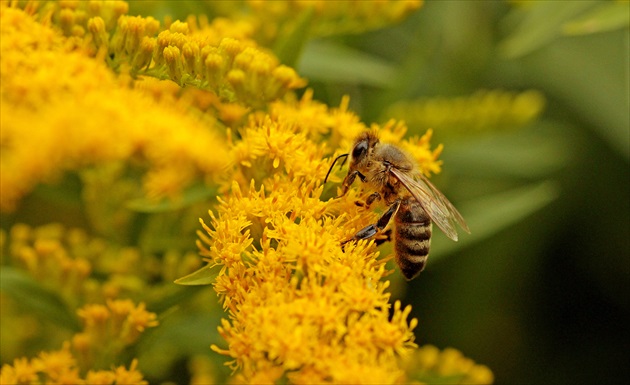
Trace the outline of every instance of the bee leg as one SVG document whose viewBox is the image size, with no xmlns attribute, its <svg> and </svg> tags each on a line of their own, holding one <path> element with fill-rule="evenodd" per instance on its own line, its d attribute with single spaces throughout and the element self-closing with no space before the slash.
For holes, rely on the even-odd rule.
<svg viewBox="0 0 630 385">
<path fill-rule="evenodd" d="M 379 235 L 375 238 L 375 244 L 378 246 L 386 242 L 390 242 L 392 240 L 391 236 L 392 232 L 391 228 Z"/>
<path fill-rule="evenodd" d="M 366 182 L 366 177 L 358 171 L 355 170 L 347 174 L 347 175 L 342 183 L 342 194 L 335 199 L 340 198 L 345 195 L 356 178 L 358 176 L 362 182 Z"/>
<path fill-rule="evenodd" d="M 362 207 L 369 208 L 374 201 L 382 199 L 379 193 L 377 192 L 372 193 L 374 194 L 369 195 L 365 202 L 357 201 L 355 203 L 356 206 Z"/>
<path fill-rule="evenodd" d="M 351 238 L 343 242 L 342 241 L 342 246 L 351 241 L 356 241 L 364 239 L 368 239 L 378 234 L 384 230 L 396 212 L 397 212 L 400 205 L 400 200 L 396 200 L 388 209 L 378 220 L 376 223 L 367 226 L 359 231 Z"/>
<path fill-rule="evenodd" d="M 381 195 L 377 192 L 375 192 L 369 196 L 368 197 L 365 204 L 366 207 L 370 207 L 373 202 L 381 199 Z"/>
</svg>

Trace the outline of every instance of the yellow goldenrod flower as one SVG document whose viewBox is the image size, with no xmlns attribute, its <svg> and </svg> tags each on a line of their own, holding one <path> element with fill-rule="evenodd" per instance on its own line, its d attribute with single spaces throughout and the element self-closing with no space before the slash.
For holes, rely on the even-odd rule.
<svg viewBox="0 0 630 385">
<path fill-rule="evenodd" d="M 415 346 L 413 333 L 417 320 L 407 320 L 411 309 L 396 302 L 390 310 L 385 259 L 377 259 L 373 242 L 358 242 L 341 248 L 340 242 L 376 218 L 376 214 L 370 211 L 359 212 L 353 201 L 358 197 L 353 191 L 342 199 L 323 202 L 320 198 L 323 188 L 320 184 L 330 165 L 324 161 L 324 149 L 310 138 L 341 129 L 330 126 L 340 114 L 348 114 L 344 107 L 331 111 L 315 106 L 316 130 L 302 130 L 298 119 L 289 113 L 286 120 L 281 111 L 291 111 L 291 106 L 278 102 L 270 115 L 253 116 L 232 148 L 236 165 L 229 194 L 219 199 L 218 214 L 211 213 L 211 225 L 202 224 L 207 235 L 200 233 L 198 244 L 202 254 L 210 263 L 222 267 L 214 286 L 230 316 L 218 330 L 227 342 L 227 348 L 213 346 L 213 350 L 234 358 L 230 364 L 246 382 L 275 381 L 285 375 L 291 382 L 367 382 L 392 383 L 405 379 L 398 358 L 408 355 Z M 415 158 L 422 152 L 427 170 L 439 170 L 436 158 L 439 152 L 429 150 L 430 133 L 422 139 L 408 144 Z M 391 122 L 383 127 L 373 126 L 388 140 L 400 144 L 407 127 Z M 344 118 L 351 127 L 364 127 L 355 120 Z M 346 210 L 358 215 L 331 216 Z M 308 94 L 300 103 L 313 104 Z"/>
<path fill-rule="evenodd" d="M 451 348 L 447 348 L 441 351 L 433 345 L 425 345 L 417 349 L 412 356 L 409 356 L 405 364 L 407 368 L 409 377 L 422 383 L 429 383 L 437 377 L 445 377 L 451 379 L 451 383 L 466 384 L 491 384 L 494 380 L 493 373 L 486 366 L 477 364 L 470 359 L 465 357 L 458 350 Z"/>
<path fill-rule="evenodd" d="M 98 18 L 91 19 L 92 23 L 92 27 L 90 31 L 95 37 L 95 43 L 98 48 L 102 47 L 109 48 L 110 53 L 115 53 L 116 56 L 113 63 L 114 69 L 119 65 L 118 61 L 127 60 L 132 68 L 139 70 L 148 66 L 150 62 L 156 44 L 152 38 L 160 30 L 160 22 L 151 17 L 144 18 L 139 16 L 129 16 L 125 15 L 118 18 L 117 23 L 117 27 L 111 39 L 106 38 L 110 35 L 105 28 L 105 23 L 98 20 Z"/>
<path fill-rule="evenodd" d="M 134 359 L 131 363 L 128 370 L 125 366 L 119 366 L 110 371 L 88 371 L 85 380 L 85 384 L 119 384 L 142 385 L 148 385 L 148 382 L 143 379 L 143 375 L 137 370 L 138 360 Z"/>
<path fill-rule="evenodd" d="M 36 228 L 32 228 L 23 224 L 17 224 L 11 228 L 6 247 L 7 255 L 13 265 L 22 269 L 45 286 L 60 294 L 67 304 L 73 307 L 86 300 L 86 298 L 95 296 L 90 278 L 93 268 L 93 260 L 103 252 L 102 244 L 96 239 L 88 239 L 82 231 L 77 229 L 66 231 L 60 224 L 52 224 Z"/>
<path fill-rule="evenodd" d="M 399 358 L 409 356 L 415 346 L 413 331 L 417 324 L 415 319 L 409 320 L 410 307 L 403 308 L 398 301 L 390 310 L 386 264 L 387 258 L 378 259 L 373 242 L 347 243 L 343 249 L 340 243 L 377 218 L 377 214 L 355 205 L 362 194 L 353 188 L 343 199 L 321 201 L 323 188 L 320 184 L 331 164 L 323 160 L 326 152 L 337 150 L 319 145 L 315 141 L 326 137 L 347 151 L 357 134 L 366 128 L 355 115 L 347 111 L 348 99 L 344 98 L 340 107 L 332 109 L 313 101 L 308 91 L 301 100 L 276 101 L 267 114 L 258 113 L 251 115 L 248 124 L 239 133 L 239 140 L 231 143 L 235 169 L 227 176 L 216 214 L 210 210 L 211 225 L 202 224 L 206 234 L 200 232 L 198 246 L 209 263 L 222 268 L 213 286 L 229 315 L 229 320 L 223 320 L 219 330 L 228 347 L 213 346 L 212 349 L 233 359 L 229 364 L 237 373 L 236 381 L 257 382 L 273 382 L 284 376 L 292 382 L 366 382 L 389 383 L 403 381 L 406 377 Z M 404 139 L 407 128 L 402 122 L 391 121 L 384 125 L 371 127 L 385 141 L 401 146 L 417 161 L 420 168 L 427 175 L 439 172 L 442 164 L 437 160 L 442 148 L 430 149 L 431 130 L 420 138 Z"/>
<path fill-rule="evenodd" d="M 228 9 L 221 4 L 216 5 L 212 2 L 208 2 L 210 6 L 221 8 L 220 11 L 231 13 L 234 18 L 242 17 L 257 29 L 257 41 L 269 43 L 279 38 L 285 38 L 297 28 L 302 16 L 306 13 L 312 13 L 309 25 L 309 32 L 313 37 L 317 37 L 351 33 L 359 33 L 380 28 L 397 23 L 422 6 L 423 0 L 402 0 L 356 1 L 348 0 L 334 1 L 312 0 L 288 0 L 276 1 L 248 0 L 246 9 L 235 7 Z"/>
<path fill-rule="evenodd" d="M 190 30 L 190 34 L 203 36 L 213 42 L 217 46 L 221 39 L 225 37 L 229 37 L 241 41 L 252 41 L 255 33 L 254 27 L 249 23 L 243 20 L 234 20 L 220 17 L 214 18 L 210 22 L 207 18 L 207 15 L 191 15 L 187 17 L 186 22 Z"/>
<path fill-rule="evenodd" d="M 39 379 L 38 373 L 39 369 L 26 358 L 19 358 L 14 360 L 13 365 L 4 364 L 0 370 L 0 384 L 27 384 L 36 383 Z"/>
<path fill-rule="evenodd" d="M 347 152 L 360 132 L 364 131 L 366 127 L 355 114 L 348 110 L 349 98 L 344 96 L 338 108 L 329 108 L 323 104 L 312 100 L 312 90 L 307 90 L 300 101 L 288 100 L 277 101 L 271 104 L 270 115 L 294 128 L 296 132 L 305 133 L 311 140 L 318 142 L 325 138 L 329 146 L 334 149 L 339 148 Z M 390 120 L 382 126 L 374 125 L 370 128 L 378 131 L 381 142 L 396 144 L 409 153 L 417 162 L 420 169 L 426 175 L 440 173 L 442 161 L 437 160 L 442 150 L 441 144 L 434 150 L 429 149 L 429 144 L 433 131 L 429 130 L 421 137 L 404 138 L 408 130 L 406 124 L 401 121 Z M 246 140 L 236 145 L 237 156 L 236 154 L 237 163 L 244 146 L 248 147 Z M 317 162 L 313 164 L 322 164 Z"/>
<path fill-rule="evenodd" d="M 423 130 L 430 127 L 444 134 L 471 134 L 486 131 L 516 128 L 533 121 L 542 113 L 545 103 L 545 98 L 540 92 L 533 90 L 526 91 L 519 93 L 496 90 L 485 91 L 483 90 L 466 97 L 448 98 L 433 98 L 399 102 L 387 108 L 386 115 L 405 120 L 408 124 L 418 130 Z"/>
<path fill-rule="evenodd" d="M 7 244 L 8 248 L 8 255 L 14 265 L 22 268 L 38 281 L 45 282 L 45 286 L 53 288 L 70 304 L 76 305 L 85 294 L 85 286 L 92 270 L 92 266 L 85 252 L 80 252 L 80 246 L 76 248 L 69 245 L 62 239 L 65 235 L 61 226 L 57 225 L 51 225 L 33 229 L 25 225 L 17 224 L 11 230 Z"/>
<path fill-rule="evenodd" d="M 289 90 L 302 87 L 306 84 L 291 68 L 281 65 L 275 57 L 256 47 L 254 42 L 246 38 L 237 39 L 248 34 L 237 32 L 233 33 L 220 23 L 208 25 L 198 29 L 196 24 L 192 31 L 186 22 L 175 21 L 154 37 L 159 29 L 159 22 L 151 17 L 145 18 L 138 16 L 121 16 L 110 40 L 106 40 L 107 31 L 102 29 L 105 23 L 95 18 L 88 23 L 88 29 L 95 36 L 94 40 L 101 47 L 109 48 L 109 54 L 113 56 L 110 64 L 117 69 L 124 63 L 130 65 L 132 74 L 145 74 L 163 79 L 168 78 L 181 85 L 192 85 L 204 89 L 209 89 L 225 101 L 238 101 L 247 105 L 259 107 L 284 95 Z"/>
<path fill-rule="evenodd" d="M 160 266 L 155 256 L 145 254 L 134 248 L 128 247 L 124 248 L 106 243 L 103 239 L 90 237 L 81 229 L 67 229 L 59 224 L 54 224 L 33 228 L 23 224 L 16 224 L 11 229 L 1 248 L 6 262 L 40 282 L 42 287 L 55 292 L 70 310 L 85 306 L 79 313 L 89 327 L 95 330 L 95 336 L 108 329 L 109 318 L 117 313 L 119 328 L 124 331 L 120 338 L 130 343 L 136 340 L 143 330 L 156 325 L 154 315 L 146 311 L 143 304 L 136 307 L 129 301 L 119 301 L 121 297 L 141 298 L 155 291 L 159 292 L 163 287 L 162 282 L 151 285 L 145 281 L 147 276 L 159 278 L 169 283 L 175 278 L 189 273 L 199 268 L 201 262 L 190 252 L 184 255 L 174 251 L 167 252 L 164 258 L 169 261 Z M 16 343 L 27 338 L 30 334 L 20 333 L 13 336 L 22 336 Z M 106 302 L 113 308 L 98 304 Z M 33 333 L 38 329 L 39 328 L 30 328 Z M 91 316 L 85 318 L 85 313 Z"/>
<path fill-rule="evenodd" d="M 41 352 L 38 357 L 37 365 L 40 371 L 46 374 L 50 382 L 61 384 L 71 384 L 80 382 L 79 370 L 76 366 L 76 360 L 72 355 L 69 349 L 69 345 L 65 344 L 64 348 L 58 351 L 48 352 Z"/>
<path fill-rule="evenodd" d="M 114 372 L 108 371 L 94 371 L 90 370 L 86 375 L 85 382 L 89 384 L 100 385 L 112 384 L 116 383 L 116 376 Z"/>
<path fill-rule="evenodd" d="M 72 355 L 69 344 L 65 344 L 61 351 L 41 352 L 38 357 L 30 360 L 23 358 L 14 360 L 13 365 L 4 364 L 0 370 L 0 384 L 38 384 L 42 383 L 51 384 L 88 384 L 92 385 L 96 384 L 111 385 L 118 384 L 141 385 L 148 385 L 141 373 L 136 370 L 138 362 L 134 358 L 128 370 L 125 366 L 118 366 L 112 370 L 88 371 L 84 379 L 80 374 L 76 359 Z"/>
<path fill-rule="evenodd" d="M 150 169 L 145 186 L 148 195 L 153 197 L 176 196 L 191 180 L 191 175 L 210 177 L 219 175 L 229 162 L 228 154 L 220 144 L 223 140 L 214 127 L 216 122 L 208 118 L 189 114 L 180 107 L 153 100 L 121 83 L 105 66 L 80 53 L 65 50 L 59 36 L 22 11 L 1 6 L 2 28 L 2 64 L 0 76 L 2 83 L 0 145 L 3 149 L 0 165 L 1 184 L 0 207 L 3 211 L 15 209 L 21 197 L 39 183 L 54 181 L 62 171 L 79 170 L 88 165 L 127 161 L 135 157 Z M 177 165 L 179 173 L 171 173 L 172 165 Z M 163 179 L 155 184 L 155 172 Z M 214 148 L 210 157 L 208 148 Z"/>
<path fill-rule="evenodd" d="M 115 384 L 131 384 L 146 385 L 149 383 L 143 380 L 143 377 L 141 373 L 137 371 L 138 360 L 134 359 L 128 369 L 123 366 L 120 366 L 115 369 Z"/>
<path fill-rule="evenodd" d="M 273 118 L 280 118 L 288 124 L 294 125 L 296 129 L 307 134 L 310 139 L 317 143 L 325 140 L 331 148 L 345 148 L 351 145 L 358 134 L 366 129 L 365 125 L 356 114 L 348 110 L 349 98 L 344 95 L 338 108 L 331 108 L 320 102 L 313 100 L 313 90 L 307 90 L 299 101 L 288 98 L 271 103 L 270 114 Z"/>
<path fill-rule="evenodd" d="M 82 332 L 75 335 L 72 340 L 72 347 L 76 353 L 81 367 L 86 368 L 100 367 L 111 360 L 126 347 L 135 343 L 144 330 L 158 325 L 156 313 L 146 311 L 143 303 L 136 305 L 131 300 L 108 300 L 107 305 L 91 304 L 85 306 L 77 311 L 79 316 L 83 323 L 84 328 Z"/>
</svg>

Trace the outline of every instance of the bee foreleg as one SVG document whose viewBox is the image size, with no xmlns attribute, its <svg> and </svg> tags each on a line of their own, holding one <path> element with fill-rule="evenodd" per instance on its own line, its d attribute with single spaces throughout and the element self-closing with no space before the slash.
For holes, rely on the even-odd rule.
<svg viewBox="0 0 630 385">
<path fill-rule="evenodd" d="M 358 176 L 362 182 L 366 182 L 366 177 L 358 171 L 354 170 L 356 171 L 349 172 L 345 178 L 344 179 L 342 185 L 342 191 L 341 195 L 336 198 L 340 198 L 345 195 L 356 178 Z"/>
<path fill-rule="evenodd" d="M 342 241 L 342 246 L 351 241 L 356 241 L 364 239 L 368 239 L 380 233 L 385 229 L 392 218 L 397 211 L 400 205 L 400 200 L 396 200 L 388 209 L 378 220 L 376 223 L 369 225 L 364 228 L 360 230 L 351 238 L 343 242 Z"/>
</svg>

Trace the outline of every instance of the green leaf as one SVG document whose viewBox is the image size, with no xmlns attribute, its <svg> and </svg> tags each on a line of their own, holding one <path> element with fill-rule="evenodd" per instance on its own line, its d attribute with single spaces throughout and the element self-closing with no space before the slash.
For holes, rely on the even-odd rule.
<svg viewBox="0 0 630 385">
<path fill-rule="evenodd" d="M 326 40 L 315 40 L 308 43 L 298 65 L 300 74 L 310 79 L 319 81 L 332 82 L 355 83 L 384 88 L 391 87 L 394 81 L 397 69 L 391 64 L 375 56 Z"/>
<path fill-rule="evenodd" d="M 179 198 L 175 199 L 166 198 L 156 201 L 146 198 L 139 198 L 128 201 L 126 205 L 130 210 L 143 213 L 155 213 L 171 211 L 175 211 L 192 205 L 196 203 L 201 202 L 217 195 L 217 188 L 212 188 L 202 184 L 198 184 L 185 190 Z"/>
<path fill-rule="evenodd" d="M 207 264 L 198 270 L 188 275 L 183 277 L 176 280 L 175 281 L 176 284 L 185 285 L 207 285 L 212 284 L 218 275 L 219 275 L 220 269 L 218 265 L 213 265 Z"/>
<path fill-rule="evenodd" d="M 479 137 L 472 140 L 450 143 L 445 145 L 448 150 L 444 152 L 442 159 L 449 173 L 455 173 L 469 177 L 498 179 L 507 177 L 514 178 L 526 178 L 534 180 L 541 180 L 566 168 L 576 157 L 575 150 L 566 139 L 568 129 L 556 122 L 539 122 L 534 129 L 509 132 L 502 135 L 488 135 Z"/>
<path fill-rule="evenodd" d="M 313 16 L 313 7 L 310 7 L 303 10 L 297 17 L 295 23 L 291 24 L 291 28 L 284 28 L 281 35 L 276 42 L 274 46 L 273 51 L 283 64 L 293 67 L 295 66 L 308 40 L 310 30 L 310 26 Z"/>
<path fill-rule="evenodd" d="M 564 34 L 569 35 L 584 35 L 622 29 L 630 27 L 630 3 L 626 2 L 607 2 L 601 4 L 593 9 L 585 15 L 568 22 L 564 24 L 563 29 Z"/>
<path fill-rule="evenodd" d="M 522 18 L 512 34 L 499 44 L 499 50 L 502 55 L 507 58 L 515 58 L 523 56 L 532 52 L 542 47 L 556 39 L 562 35 L 562 27 L 564 23 L 573 19 L 599 2 L 591 1 L 577 1 L 542 1 L 534 2 L 530 8 L 524 9 L 515 9 L 514 14 L 510 15 L 514 18 L 522 16 Z"/>
<path fill-rule="evenodd" d="M 224 314 L 220 309 L 206 308 L 203 313 L 195 309 L 186 308 L 180 310 L 160 321 L 160 327 L 151 329 L 151 335 L 144 338 L 139 342 L 138 355 L 139 362 L 149 363 L 142 371 L 145 377 L 156 378 L 168 378 L 169 372 L 177 362 L 181 362 L 184 358 L 188 359 L 192 356 L 207 355 L 212 344 L 220 344 L 224 341 L 218 332 L 216 327 L 210 325 L 220 325 L 221 319 Z M 230 372 L 222 373 L 223 363 L 219 358 L 217 365 L 217 371 L 214 375 L 226 380 Z M 216 377 L 217 383 L 226 383 Z M 163 354 L 168 349 L 169 354 Z"/>
<path fill-rule="evenodd" d="M 201 286 L 185 287 L 172 285 L 167 283 L 161 287 L 154 287 L 146 297 L 145 300 L 148 309 L 153 312 L 160 314 L 160 319 L 166 316 L 177 307 L 192 299 L 201 289 L 205 289 Z"/>
<path fill-rule="evenodd" d="M 4 266 L 0 270 L 0 291 L 13 298 L 20 306 L 45 320 L 48 320 L 62 327 L 67 328 L 73 331 L 78 331 L 80 326 L 76 317 L 57 293 L 43 287 L 39 283 L 26 273 L 18 269 Z"/>
<path fill-rule="evenodd" d="M 436 236 L 433 241 L 436 246 L 432 248 L 431 258 L 435 260 L 478 241 L 488 238 L 501 230 L 519 222 L 528 216 L 548 205 L 558 197 L 560 188 L 557 182 L 551 181 L 546 181 L 539 183 L 520 187 L 474 200 L 460 205 L 461 212 L 465 219 L 471 231 L 471 235 L 464 234 L 460 236 L 459 242 L 447 241 L 445 236 Z"/>
</svg>

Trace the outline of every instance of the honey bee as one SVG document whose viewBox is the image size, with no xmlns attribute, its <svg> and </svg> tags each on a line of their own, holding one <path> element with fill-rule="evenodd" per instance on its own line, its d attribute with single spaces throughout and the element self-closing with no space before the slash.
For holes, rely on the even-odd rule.
<svg viewBox="0 0 630 385">
<path fill-rule="evenodd" d="M 377 235 L 388 235 L 384 231 L 393 216 L 395 224 L 394 242 L 395 246 L 395 260 L 405 278 L 409 280 L 413 279 L 424 269 L 429 253 L 433 221 L 451 240 L 458 241 L 456 222 L 460 225 L 465 232 L 471 233 L 460 213 L 448 200 L 416 167 L 410 157 L 397 147 L 390 144 L 381 144 L 374 132 L 364 132 L 356 138 L 351 154 L 342 154 L 334 160 L 324 180 L 324 184 L 338 159 L 351 157 L 349 169 L 342 183 L 342 192 L 339 198 L 345 195 L 357 177 L 375 191 L 366 200 L 365 204 L 368 208 L 373 202 L 382 199 L 388 208 L 376 222 L 360 230 L 351 238 L 342 243 L 364 239 L 368 239 Z"/>
</svg>

